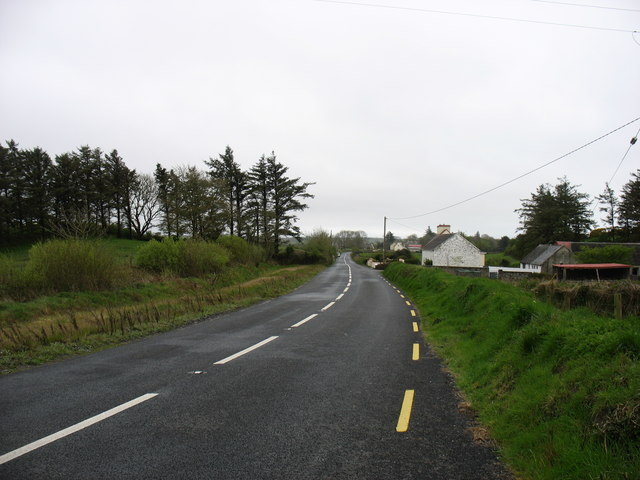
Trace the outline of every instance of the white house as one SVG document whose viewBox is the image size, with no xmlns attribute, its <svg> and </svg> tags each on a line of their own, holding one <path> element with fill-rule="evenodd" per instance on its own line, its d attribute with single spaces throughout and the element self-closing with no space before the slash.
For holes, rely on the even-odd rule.
<svg viewBox="0 0 640 480">
<path fill-rule="evenodd" d="M 435 236 L 422 250 L 422 264 L 424 265 L 426 261 L 430 261 L 432 265 L 437 266 L 470 267 L 484 267 L 485 261 L 485 252 L 480 251 L 478 248 L 458 233 L 443 233 Z"/>
<path fill-rule="evenodd" d="M 392 243 L 390 247 L 390 250 L 393 251 L 399 251 L 405 248 L 403 242 L 397 241 L 393 243 Z"/>
</svg>

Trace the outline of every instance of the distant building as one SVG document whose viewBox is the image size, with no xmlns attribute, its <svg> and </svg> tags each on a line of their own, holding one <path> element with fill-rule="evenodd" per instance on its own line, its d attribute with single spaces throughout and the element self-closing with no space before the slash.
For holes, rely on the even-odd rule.
<svg viewBox="0 0 640 480">
<path fill-rule="evenodd" d="M 532 271 L 536 273 L 544 273 L 549 274 L 553 273 L 553 264 L 568 264 L 575 263 L 576 259 L 572 252 L 567 247 L 560 245 L 539 245 L 522 259 L 520 265 L 521 269 Z"/>
<path fill-rule="evenodd" d="M 445 224 L 441 224 L 437 226 L 436 235 L 447 234 L 451 234 L 451 225 Z"/>
<path fill-rule="evenodd" d="M 393 243 L 392 243 L 390 247 L 390 250 L 393 251 L 399 251 L 405 248 L 403 242 L 397 241 Z"/>
<path fill-rule="evenodd" d="M 411 252 L 421 252 L 422 250 L 422 245 L 416 244 L 410 244 L 405 247 Z"/>
<path fill-rule="evenodd" d="M 484 267 L 485 261 L 485 252 L 481 252 L 478 248 L 460 234 L 450 232 L 450 225 L 438 225 L 438 232 L 449 232 L 449 233 L 439 233 L 422 248 L 422 264 L 424 265 L 426 260 L 432 262 L 432 266 L 475 267 Z"/>
</svg>

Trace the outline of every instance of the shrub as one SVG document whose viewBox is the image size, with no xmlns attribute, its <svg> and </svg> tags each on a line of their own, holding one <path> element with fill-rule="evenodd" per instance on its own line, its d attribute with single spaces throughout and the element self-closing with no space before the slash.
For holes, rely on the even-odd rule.
<svg viewBox="0 0 640 480">
<path fill-rule="evenodd" d="M 216 243 L 224 247 L 230 253 L 230 262 L 235 264 L 256 265 L 266 261 L 266 253 L 263 248 L 257 245 L 254 245 L 239 237 L 235 236 L 222 236 L 217 239 Z"/>
<path fill-rule="evenodd" d="M 159 242 L 153 239 L 138 249 L 135 260 L 137 266 L 156 273 L 169 272 L 176 272 L 178 265 L 178 243 L 168 237 Z"/>
<path fill-rule="evenodd" d="M 581 263 L 615 263 L 628 264 L 632 263 L 634 249 L 630 247 L 626 247 L 617 245 L 609 245 L 609 246 L 593 248 L 589 247 L 585 247 L 575 254 L 576 256 Z"/>
<path fill-rule="evenodd" d="M 226 249 L 220 245 L 199 240 L 189 239 L 178 242 L 178 260 L 177 273 L 182 276 L 193 276 L 198 277 L 213 273 L 219 272 L 229 261 L 229 255 Z"/>
<path fill-rule="evenodd" d="M 164 238 L 161 243 L 153 239 L 138 250 L 135 264 L 142 268 L 158 273 L 164 272 L 177 274 L 181 276 L 202 276 L 220 271 L 229 261 L 229 254 L 225 248 L 218 244 L 194 239 L 175 241 L 170 238 Z"/>
<path fill-rule="evenodd" d="M 336 256 L 336 250 L 332 243 L 331 235 L 325 231 L 321 230 L 317 230 L 312 234 L 306 237 L 303 247 L 307 254 L 307 261 L 304 263 L 321 263 L 329 265 L 333 262 Z"/>
<path fill-rule="evenodd" d="M 47 290 L 56 291 L 96 290 L 112 288 L 119 276 L 119 270 L 114 259 L 100 242 L 91 240 L 71 239 L 56 239 L 34 245 L 29 252 L 29 259 L 25 270 L 26 283 L 33 287 Z"/>
</svg>

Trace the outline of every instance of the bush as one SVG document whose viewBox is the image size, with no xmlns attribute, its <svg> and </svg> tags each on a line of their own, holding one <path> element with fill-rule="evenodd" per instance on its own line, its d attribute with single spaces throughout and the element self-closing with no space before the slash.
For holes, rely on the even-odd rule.
<svg viewBox="0 0 640 480">
<path fill-rule="evenodd" d="M 219 272 L 229 261 L 229 255 L 226 249 L 220 245 L 199 240 L 189 239 L 178 242 L 178 264 L 177 273 L 182 276 L 187 277 L 191 276 L 200 277 L 205 275 Z"/>
<path fill-rule="evenodd" d="M 303 247 L 306 253 L 306 258 L 304 263 L 320 263 L 328 265 L 332 263 L 336 256 L 336 250 L 333 245 L 331 236 L 328 232 L 321 230 L 317 230 L 306 237 Z"/>
<path fill-rule="evenodd" d="M 178 248 L 178 242 L 168 237 L 159 242 L 153 239 L 138 249 L 135 260 L 136 265 L 147 270 L 157 273 L 168 272 L 176 272 L 178 267 L 178 259 L 179 255 Z"/>
<path fill-rule="evenodd" d="M 34 288 L 26 284 L 27 276 L 23 268 L 21 267 L 21 263 L 14 259 L 4 255 L 0 255 L 0 295 L 6 295 L 14 299 L 24 299 L 30 297 L 32 292 L 28 291 Z"/>
<path fill-rule="evenodd" d="M 54 291 L 99 290 L 111 288 L 119 277 L 119 269 L 114 259 L 101 242 L 91 240 L 69 239 L 57 239 L 34 245 L 29 252 L 29 258 L 25 271 L 26 279 L 25 283 L 35 288 Z"/>
<path fill-rule="evenodd" d="M 193 276 L 197 277 L 218 272 L 229 262 L 229 254 L 225 248 L 215 243 L 192 239 L 176 241 L 170 238 L 164 238 L 161 243 L 153 239 L 138 250 L 136 258 L 136 265 L 147 270 L 157 273 L 173 273 L 184 277 Z"/>
<path fill-rule="evenodd" d="M 586 247 L 577 252 L 576 256 L 581 263 L 612 263 L 631 264 L 632 262 L 634 250 L 632 247 L 627 247 L 616 245 L 608 245 L 610 246 L 591 248 L 593 247 Z"/>
<path fill-rule="evenodd" d="M 230 262 L 235 264 L 252 265 L 257 265 L 265 261 L 266 261 L 266 253 L 263 248 L 257 245 L 254 245 L 239 237 L 235 236 L 222 236 L 217 239 L 216 243 L 224 247 L 230 253 Z"/>
</svg>

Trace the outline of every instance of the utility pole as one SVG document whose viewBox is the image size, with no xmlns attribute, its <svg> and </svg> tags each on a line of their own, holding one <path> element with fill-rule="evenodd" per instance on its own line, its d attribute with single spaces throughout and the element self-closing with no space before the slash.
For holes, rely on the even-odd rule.
<svg viewBox="0 0 640 480">
<path fill-rule="evenodd" d="M 385 250 L 386 234 L 386 224 L 387 218 L 388 217 L 384 216 L 383 239 L 382 242 L 383 247 L 382 258 L 383 265 L 385 262 L 385 256 L 386 248 Z"/>
</svg>

